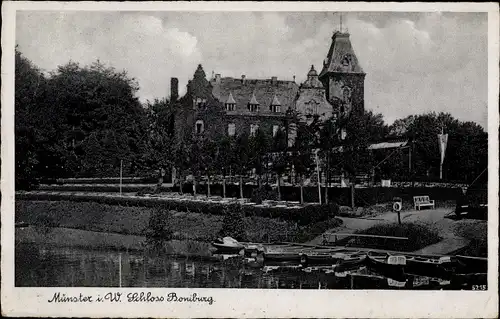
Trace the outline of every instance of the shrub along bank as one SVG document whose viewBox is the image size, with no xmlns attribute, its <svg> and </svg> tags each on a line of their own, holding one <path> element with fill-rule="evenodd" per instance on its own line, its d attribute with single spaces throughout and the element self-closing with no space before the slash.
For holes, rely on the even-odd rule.
<svg viewBox="0 0 500 319">
<path fill-rule="evenodd" d="M 305 242 L 315 237 L 319 234 L 342 223 L 339 219 L 331 218 L 317 222 L 312 222 L 306 225 L 301 225 L 294 221 L 254 216 L 244 216 L 241 211 L 237 214 L 240 219 L 237 224 L 238 228 L 232 227 L 235 218 L 230 216 L 232 211 L 221 210 L 224 214 L 217 215 L 203 214 L 192 212 L 177 212 L 173 210 L 166 210 L 161 207 L 133 207 L 109 205 L 92 202 L 50 201 L 34 201 L 16 200 L 16 222 L 25 222 L 33 225 L 47 227 L 65 227 L 93 231 L 143 236 L 153 239 L 188 239 L 200 241 L 211 241 L 222 235 L 236 235 L 235 232 L 241 234 L 239 239 L 257 242 L 292 241 Z"/>
<path fill-rule="evenodd" d="M 321 205 L 307 205 L 300 208 L 293 209 L 289 209 L 282 207 L 268 207 L 249 205 L 245 205 L 240 208 L 238 203 L 230 203 L 224 204 L 220 203 L 187 201 L 165 200 L 160 201 L 147 198 L 113 197 L 109 197 L 90 195 L 75 196 L 70 194 L 40 194 L 22 193 L 16 195 L 16 200 L 42 200 L 59 201 L 90 202 L 102 204 L 135 207 L 147 207 L 154 208 L 158 207 L 167 210 L 171 210 L 179 212 L 192 212 L 201 214 L 216 215 L 224 215 L 226 209 L 231 210 L 242 209 L 245 216 L 253 216 L 269 218 L 274 218 L 296 222 L 301 225 L 305 225 L 316 222 L 332 218 L 338 214 L 338 205 L 333 203 Z"/>
</svg>

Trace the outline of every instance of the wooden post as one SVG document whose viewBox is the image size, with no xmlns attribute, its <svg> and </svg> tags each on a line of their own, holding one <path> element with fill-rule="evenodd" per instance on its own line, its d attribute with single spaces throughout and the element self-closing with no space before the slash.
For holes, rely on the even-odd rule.
<svg viewBox="0 0 500 319">
<path fill-rule="evenodd" d="M 119 257 L 119 286 L 121 289 L 122 285 L 122 256 L 120 252 Z"/>
<path fill-rule="evenodd" d="M 123 167 L 123 160 L 121 160 L 120 163 L 120 196 L 122 196 L 122 183 L 123 173 L 122 175 Z"/>
<path fill-rule="evenodd" d="M 226 196 L 226 176 L 224 176 L 223 179 L 223 198 L 227 197 Z"/>
</svg>

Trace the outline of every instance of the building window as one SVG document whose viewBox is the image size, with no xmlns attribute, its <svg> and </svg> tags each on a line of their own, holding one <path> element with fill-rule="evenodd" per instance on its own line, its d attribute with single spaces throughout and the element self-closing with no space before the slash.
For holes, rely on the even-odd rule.
<svg viewBox="0 0 500 319">
<path fill-rule="evenodd" d="M 273 137 L 276 136 L 277 133 L 279 129 L 279 126 L 277 125 L 273 125 Z"/>
<path fill-rule="evenodd" d="M 248 104 L 248 110 L 252 112 L 258 112 L 259 110 L 259 104 Z"/>
<path fill-rule="evenodd" d="M 250 127 L 250 134 L 251 136 L 255 136 L 255 135 L 257 131 L 259 126 L 256 124 L 251 124 Z"/>
<path fill-rule="evenodd" d="M 230 136 L 234 136 L 235 134 L 235 125 L 234 123 L 230 123 L 229 125 L 228 123 L 228 135 Z"/>
<path fill-rule="evenodd" d="M 194 98 L 194 104 L 195 108 L 200 109 L 201 109 L 205 107 L 206 107 L 206 101 L 208 100 L 200 98 L 196 98 L 195 100 Z"/>
<path fill-rule="evenodd" d="M 271 105 L 271 112 L 281 112 L 281 106 L 279 105 Z"/>
<path fill-rule="evenodd" d="M 229 111 L 234 111 L 235 109 L 235 104 L 233 103 L 226 103 L 226 110 Z"/>
<path fill-rule="evenodd" d="M 197 120 L 195 124 L 195 130 L 196 134 L 200 134 L 204 132 L 204 122 L 201 120 Z"/>
</svg>

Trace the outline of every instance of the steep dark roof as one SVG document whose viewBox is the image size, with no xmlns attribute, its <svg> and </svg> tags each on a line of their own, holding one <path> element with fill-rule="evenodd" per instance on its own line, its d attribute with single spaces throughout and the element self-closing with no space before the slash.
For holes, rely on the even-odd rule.
<svg viewBox="0 0 500 319">
<path fill-rule="evenodd" d="M 319 76 L 321 78 L 326 74 L 330 72 L 357 73 L 365 74 L 356 56 L 353 48 L 349 38 L 349 33 L 342 33 L 337 31 L 333 34 L 332 39 L 332 43 L 330 47 L 329 51 L 325 60 L 323 68 Z M 346 60 L 350 63 L 344 65 L 344 60 Z"/>
<path fill-rule="evenodd" d="M 273 103 L 273 99 L 276 98 L 282 107 L 280 112 L 285 112 L 289 107 L 293 108 L 296 95 L 298 91 L 298 85 L 292 81 L 281 81 L 269 79 L 245 79 L 245 80 L 227 77 L 214 79 L 210 82 L 213 87 L 213 94 L 220 102 L 226 102 L 231 93 L 236 103 L 235 111 L 244 113 L 249 112 L 247 106 L 254 96 L 256 101 L 261 105 L 259 113 L 270 113 L 269 107 Z"/>
</svg>

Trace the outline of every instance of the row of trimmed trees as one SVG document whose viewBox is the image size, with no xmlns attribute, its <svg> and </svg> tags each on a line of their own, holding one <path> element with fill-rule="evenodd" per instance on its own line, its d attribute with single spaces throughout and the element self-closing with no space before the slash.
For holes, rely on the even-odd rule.
<svg viewBox="0 0 500 319">
<path fill-rule="evenodd" d="M 258 130 L 254 137 L 244 134 L 236 137 L 220 136 L 214 137 L 194 136 L 187 141 L 175 141 L 173 134 L 173 105 L 167 100 L 156 100 L 142 105 L 137 97 L 138 83 L 123 71 L 118 71 L 99 62 L 85 67 L 71 62 L 50 73 L 43 73 L 16 49 L 15 62 L 15 137 L 16 188 L 28 188 L 41 179 L 72 177 L 119 177 L 120 161 L 124 163 L 124 176 L 142 176 L 157 171 L 162 184 L 163 173 L 174 167 L 182 181 L 188 174 L 198 180 L 205 175 L 210 182 L 216 176 L 238 175 L 242 186 L 243 178 L 253 171 L 259 184 L 266 183 L 269 175 L 279 182 L 282 176 L 293 173 L 299 186 L 315 174 L 318 156 L 321 170 L 330 181 L 330 175 L 342 172 L 349 177 L 376 169 L 376 174 L 395 179 L 436 175 L 435 171 L 439 166 L 439 154 L 436 134 L 443 128 L 450 135 L 444 166 L 445 178 L 451 180 L 472 181 L 487 165 L 487 133 L 476 123 L 458 121 L 448 114 L 431 113 L 411 116 L 395 121 L 390 127 L 384 123 L 382 115 L 366 112 L 360 116 L 337 120 L 313 118 L 306 122 L 288 121 L 274 137 Z M 401 137 L 412 141 L 411 166 L 407 150 L 399 151 L 385 160 L 387 153 L 371 153 L 368 149 L 369 144 L 390 137 Z M 295 144 L 289 148 L 288 139 L 292 130 L 295 137 Z M 292 118 L 300 114 L 291 114 Z"/>
</svg>

